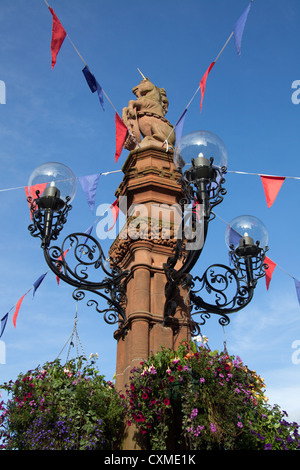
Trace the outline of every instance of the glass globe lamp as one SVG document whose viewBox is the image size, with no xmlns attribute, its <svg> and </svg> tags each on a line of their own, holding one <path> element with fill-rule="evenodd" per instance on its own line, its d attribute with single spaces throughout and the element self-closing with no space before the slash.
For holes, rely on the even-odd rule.
<svg viewBox="0 0 300 470">
<path fill-rule="evenodd" d="M 230 250 L 234 249 L 238 256 L 248 255 L 255 256 L 261 251 L 267 249 L 268 239 L 268 233 L 266 227 L 260 219 L 250 215 L 243 215 L 237 217 L 230 222 L 225 231 L 225 240 L 226 244 Z"/>
<path fill-rule="evenodd" d="M 36 190 L 39 190 L 39 196 L 44 199 L 54 197 L 61 200 L 65 204 L 66 202 L 71 203 L 76 194 L 77 188 L 77 180 L 72 171 L 68 167 L 63 164 L 55 162 L 48 162 L 50 163 L 45 163 L 37 167 L 32 173 L 29 178 L 28 185 L 28 190 L 30 195 L 33 199 L 37 198 Z"/>
<path fill-rule="evenodd" d="M 194 131 L 183 136 L 176 146 L 174 154 L 174 162 L 178 171 L 186 172 L 191 166 L 202 168 L 208 168 L 211 164 L 213 168 L 220 169 L 227 166 L 227 150 L 222 140 L 216 135 L 207 131 Z"/>
</svg>

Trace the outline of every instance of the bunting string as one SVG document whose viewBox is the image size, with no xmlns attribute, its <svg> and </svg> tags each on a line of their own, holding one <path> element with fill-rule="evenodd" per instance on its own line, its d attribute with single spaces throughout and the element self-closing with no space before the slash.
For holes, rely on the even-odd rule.
<svg viewBox="0 0 300 470">
<path fill-rule="evenodd" d="M 47 272 L 42 275 L 34 282 L 32 286 L 18 301 L 15 305 L 11 307 L 5 315 L 1 318 L 0 322 L 1 326 L 0 337 L 1 338 L 3 334 L 6 327 L 7 322 L 9 313 L 14 309 L 13 322 L 15 328 L 16 326 L 16 321 L 18 316 L 19 310 L 24 299 L 28 293 L 34 290 L 33 295 L 34 296 L 37 289 L 40 285 L 44 279 L 46 275 L 50 270 L 50 268 Z M 291 274 L 286 270 L 269 258 L 265 256 L 265 262 L 268 266 L 268 269 L 266 271 L 266 287 L 268 291 L 270 283 L 275 268 L 279 268 L 286 274 L 293 279 L 296 291 L 298 302 L 300 306 L 300 282 Z M 110 207 L 113 213 L 114 220 L 114 224 L 116 223 L 116 219 L 118 215 L 118 209 L 116 212 L 115 209 L 118 205 L 116 200 Z M 90 234 L 93 227 L 97 222 L 107 211 L 106 209 L 85 232 L 86 234 Z M 224 223 L 228 226 L 231 225 L 218 214 L 214 213 L 216 217 L 220 219 Z M 69 250 L 66 250 L 65 255 Z M 110 228 L 108 231 L 112 229 Z"/>
<path fill-rule="evenodd" d="M 269 266 L 270 270 L 271 268 L 271 274 L 269 274 L 266 278 L 266 285 L 268 290 L 269 286 L 274 269 L 277 267 L 295 281 L 296 286 L 298 287 L 297 292 L 299 303 L 300 306 L 300 283 L 293 275 L 276 263 L 269 258 L 265 256 L 265 263 L 270 265 Z M 230 226 L 230 224 L 220 216 L 214 212 L 215 216 L 224 223 L 228 226 Z M 297 286 L 298 282 L 299 286 Z M 267 269 L 266 274 L 268 271 Z"/>
<path fill-rule="evenodd" d="M 16 328 L 16 322 L 19 312 L 22 303 L 25 297 L 33 290 L 33 298 L 36 291 L 46 276 L 51 270 L 50 269 L 42 275 L 38 277 L 38 278 L 33 284 L 31 288 L 27 290 L 27 291 L 18 301 L 15 305 L 14 304 L 0 320 L 1 329 L 0 334 L 0 339 L 3 334 L 6 327 L 8 317 L 10 312 L 15 309 L 13 317 L 13 323 Z M 117 202 L 117 199 L 112 205 L 96 218 L 94 222 L 89 228 L 85 230 L 84 234 L 90 234 L 94 226 L 105 214 L 110 208 L 113 214 L 114 222 L 112 227 L 108 231 L 112 229 L 116 222 L 118 216 L 119 210 Z M 64 257 L 71 248 L 72 250 L 72 244 L 69 249 L 65 251 L 63 255 Z M 57 285 L 59 285 L 59 279 L 56 275 Z"/>
<path fill-rule="evenodd" d="M 289 179 L 300 180 L 300 176 L 284 176 L 280 175 L 268 174 L 253 172 L 238 171 L 232 170 L 226 170 L 226 173 L 230 173 L 237 174 L 246 175 L 257 176 L 261 177 L 261 176 L 273 178 L 280 178 Z M 0 189 L 0 192 L 12 191 L 13 190 L 25 189 L 26 188 L 25 184 L 24 186 L 20 186 Z M 123 172 L 121 171 L 123 170 L 119 169 L 118 170 L 114 170 L 105 172 L 100 172 L 99 175 L 102 176 L 106 176 L 111 174 Z M 75 178 L 79 180 L 80 176 Z M 66 180 L 62 180 L 60 181 L 64 181 Z"/>
<path fill-rule="evenodd" d="M 128 133 L 140 148 L 140 145 L 120 117 L 114 105 L 106 93 L 98 83 L 94 76 L 91 72 L 86 62 L 62 25 L 47 1 L 43 0 L 53 16 L 51 49 L 52 59 L 52 69 L 56 62 L 56 57 L 64 41 L 65 37 L 67 37 L 75 51 L 84 64 L 83 72 L 90 87 L 93 93 L 97 90 L 101 104 L 104 110 L 102 95 L 103 94 L 109 102 L 115 112 L 116 140 L 116 145 L 115 162 L 117 162 L 123 147 Z M 166 146 L 166 151 L 170 150 L 168 141 L 173 132 L 176 132 L 176 137 L 180 137 L 183 125 L 183 120 L 190 105 L 201 89 L 201 98 L 200 107 L 202 113 L 202 106 L 205 90 L 207 77 L 213 67 L 220 57 L 233 36 L 235 40 L 235 44 L 238 55 L 241 55 L 241 43 L 244 30 L 247 19 L 253 0 L 251 0 L 248 6 L 244 11 L 235 24 L 233 30 L 213 62 L 210 65 L 201 80 L 199 86 L 190 100 L 181 116 L 165 141 L 163 142 L 162 147 Z M 179 125 L 181 130 L 175 130 Z M 138 68 L 142 76 L 145 77 Z"/>
<path fill-rule="evenodd" d="M 300 180 L 300 177 L 296 176 L 282 176 L 270 174 L 255 173 L 239 171 L 230 170 L 226 170 L 226 173 L 231 173 L 247 175 L 261 176 L 277 178 L 293 179 Z"/>
<path fill-rule="evenodd" d="M 113 109 L 115 113 L 115 117 L 122 122 L 122 127 L 126 130 L 126 134 L 122 134 L 123 139 L 122 142 L 122 147 L 123 147 L 127 134 L 128 133 L 140 148 L 139 144 L 131 132 L 127 127 L 120 117 L 116 108 L 103 88 L 99 84 L 90 70 L 85 60 L 71 39 L 69 35 L 65 30 L 47 1 L 48 0 L 43 0 L 50 11 L 53 17 L 52 39 L 51 43 L 52 63 L 52 70 L 56 62 L 56 57 L 64 41 L 65 37 L 67 37 L 70 43 L 79 57 L 82 61 L 84 65 L 83 72 L 86 78 L 88 84 L 93 92 L 97 91 L 103 110 L 104 110 L 102 95 L 103 94 L 106 98 Z M 120 143 L 120 139 L 118 139 L 120 127 L 116 129 L 117 146 Z M 117 161 L 120 155 L 122 148 L 116 151 L 115 161 Z M 94 85 L 96 85 L 94 89 Z"/>
<path fill-rule="evenodd" d="M 200 106 L 202 111 L 202 105 L 205 89 L 207 77 L 213 67 L 219 59 L 228 44 L 233 36 L 235 36 L 235 43 L 237 51 L 240 56 L 241 52 L 241 42 L 246 20 L 253 0 L 251 1 L 247 8 L 236 23 L 233 30 L 226 41 L 213 62 L 212 62 L 204 75 L 201 80 L 199 85 L 194 94 L 186 106 L 184 111 L 174 127 L 163 144 L 162 147 L 166 144 L 168 145 L 168 141 L 170 137 L 175 130 L 177 125 L 180 123 L 181 119 L 186 113 L 189 107 L 200 90 L 201 90 L 201 101 Z"/>
</svg>

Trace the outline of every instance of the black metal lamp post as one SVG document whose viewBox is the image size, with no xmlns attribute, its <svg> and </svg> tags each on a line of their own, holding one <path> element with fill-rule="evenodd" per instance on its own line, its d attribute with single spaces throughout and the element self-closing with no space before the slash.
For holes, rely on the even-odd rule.
<svg viewBox="0 0 300 470">
<path fill-rule="evenodd" d="M 181 203 L 183 208 L 193 202 L 194 210 L 186 210 L 184 214 L 181 232 L 188 218 L 193 228 L 194 239 L 187 250 L 188 241 L 181 236 L 178 241 L 174 256 L 170 257 L 164 267 L 167 278 L 166 291 L 166 300 L 164 312 L 164 321 L 166 325 L 171 321 L 177 306 L 180 285 L 189 289 L 185 300 L 189 302 L 192 318 L 197 315 L 201 317 L 198 321 L 192 320 L 192 334 L 200 333 L 200 328 L 212 314 L 220 315 L 219 322 L 222 326 L 230 323 L 229 315 L 240 310 L 249 304 L 252 299 L 258 279 L 264 276 L 267 267 L 264 262 L 268 236 L 264 224 L 256 218 L 251 216 L 242 216 L 235 219 L 227 227 L 225 237 L 233 267 L 218 264 L 212 265 L 200 276 L 192 276 L 191 271 L 199 259 L 204 247 L 210 221 L 214 219 L 213 208 L 222 201 L 226 191 L 223 187 L 225 180 L 223 176 L 226 172 L 227 152 L 223 142 L 215 135 L 205 131 L 189 133 L 181 139 L 175 151 L 174 162 L 181 176 L 179 181 L 182 187 L 184 198 Z M 191 160 L 191 166 L 185 163 Z M 196 209 L 200 207 L 200 214 Z M 180 261 L 180 268 L 176 268 Z"/>
<path fill-rule="evenodd" d="M 87 306 L 95 305 L 97 312 L 104 314 L 104 320 L 110 324 L 119 323 L 121 330 L 126 321 L 125 308 L 126 297 L 123 282 L 129 271 L 124 272 L 110 259 L 110 268 L 107 267 L 107 260 L 99 243 L 95 238 L 86 233 L 74 233 L 67 236 L 60 247 L 56 246 L 50 246 L 51 242 L 57 240 L 59 234 L 67 220 L 67 216 L 72 207 L 70 203 L 76 194 L 77 181 L 70 169 L 59 163 L 47 163 L 37 168 L 32 174 L 28 183 L 30 195 L 28 201 L 31 205 L 32 222 L 28 228 L 32 236 L 40 238 L 45 259 L 50 269 L 62 280 L 75 288 L 73 295 L 74 299 L 81 300 L 85 298 L 86 293 L 104 298 L 107 303 L 107 308 L 100 310 L 98 300 L 88 299 Z M 102 271 L 103 280 L 99 282 L 99 270 Z M 42 192 L 43 186 L 47 186 Z"/>
</svg>

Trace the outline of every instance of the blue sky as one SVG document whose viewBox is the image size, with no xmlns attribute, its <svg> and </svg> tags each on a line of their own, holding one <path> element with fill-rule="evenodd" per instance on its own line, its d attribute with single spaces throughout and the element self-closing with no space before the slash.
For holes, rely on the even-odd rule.
<svg viewBox="0 0 300 470">
<path fill-rule="evenodd" d="M 0 79 L 6 84 L 6 104 L 0 104 L 0 208 L 2 224 L 0 249 L 1 275 L 0 318 L 5 314 L 47 269 L 38 240 L 32 238 L 27 229 L 30 220 L 24 189 L 34 168 L 44 162 L 57 161 L 69 166 L 77 177 L 102 172 L 120 170 L 128 154 L 127 149 L 123 151 L 118 163 L 114 164 L 115 142 L 114 110 L 106 99 L 104 113 L 97 97 L 90 92 L 82 73 L 83 64 L 67 37 L 52 71 L 50 49 L 52 18 L 43 0 L 2 0 L 0 7 Z M 137 0 L 105 2 L 101 0 L 53 0 L 50 4 L 75 45 L 120 114 L 133 96 L 131 90 L 141 79 L 137 67 L 155 84 L 166 89 L 170 104 L 167 117 L 174 125 L 194 94 L 205 71 L 218 54 L 231 32 L 235 22 L 248 4 L 247 0 L 152 0 L 151 4 Z M 300 6 L 298 0 L 254 0 L 244 32 L 241 57 L 237 56 L 232 39 L 208 77 L 202 112 L 200 114 L 200 93 L 196 95 L 187 113 L 183 133 L 207 129 L 220 136 L 228 149 L 228 171 L 300 177 L 300 105 L 292 103 L 292 82 L 299 80 Z M 268 209 L 259 176 L 228 173 L 226 177 L 227 194 L 222 204 L 216 208 L 217 215 L 228 222 L 242 213 L 253 215 L 264 221 L 269 233 L 269 257 L 277 264 L 268 292 L 264 279 L 258 284 L 252 304 L 232 317 L 230 325 L 223 330 L 214 317 L 202 329 L 213 349 L 222 349 L 225 339 L 230 354 L 239 355 L 247 365 L 265 379 L 268 398 L 289 413 L 290 420 L 300 421 L 300 366 L 296 347 L 300 339 L 300 312 L 293 277 L 300 280 L 299 229 L 298 209 L 300 180 L 286 179 L 272 207 Z M 75 309 L 71 288 L 61 282 L 58 287 L 54 276 L 49 272 L 33 299 L 31 291 L 24 300 L 14 329 L 11 311 L 2 339 L 6 352 L 5 363 L 0 363 L 0 382 L 16 378 L 17 374 L 57 358 L 72 331 Z M 85 354 L 99 353 L 99 370 L 111 380 L 115 370 L 116 343 L 113 337 L 114 326 L 107 325 L 94 309 L 78 303 L 78 331 Z M 226 224 L 217 218 L 211 224 L 206 248 L 194 272 L 200 274 L 212 263 L 228 263 L 228 254 L 224 239 Z M 64 234 L 86 230 L 97 217 L 90 210 L 79 186 Z M 114 202 L 115 191 L 122 179 L 122 172 L 100 177 L 95 205 Z M 102 245 L 107 253 L 112 240 L 103 240 Z"/>
</svg>

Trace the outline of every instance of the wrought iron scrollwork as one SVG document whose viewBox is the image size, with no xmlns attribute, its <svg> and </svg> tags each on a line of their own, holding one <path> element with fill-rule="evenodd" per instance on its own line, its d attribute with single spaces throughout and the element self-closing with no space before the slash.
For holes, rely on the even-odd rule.
<svg viewBox="0 0 300 470">
<path fill-rule="evenodd" d="M 257 279 L 265 275 L 263 259 L 265 254 L 261 253 L 260 257 L 253 261 L 253 267 L 250 278 L 249 273 L 245 266 L 245 263 L 238 259 L 236 266 L 236 270 L 221 264 L 212 265 L 208 268 L 201 277 L 195 275 L 189 286 L 189 298 L 192 316 L 199 314 L 201 319 L 198 324 L 203 326 L 213 313 L 220 316 L 219 322 L 223 327 L 230 323 L 229 315 L 238 311 L 246 307 L 252 300 Z"/>
<path fill-rule="evenodd" d="M 202 325 L 214 314 L 219 316 L 219 323 L 224 326 L 229 324 L 230 320 L 229 315 L 242 309 L 251 302 L 258 279 L 264 276 L 266 267 L 264 260 L 266 249 L 264 250 L 257 245 L 251 246 L 241 245 L 237 251 L 231 247 L 230 255 L 233 268 L 220 264 L 212 265 L 203 272 L 202 276 L 192 276 L 191 271 L 195 266 L 202 252 L 207 234 L 209 222 L 214 219 L 215 215 L 212 210 L 217 205 L 221 203 L 226 192 L 222 185 L 226 182 L 222 174 L 226 172 L 226 167 L 213 169 L 211 165 L 207 172 L 210 176 L 206 178 L 192 178 L 196 170 L 192 169 L 187 171 L 178 181 L 181 185 L 184 196 L 183 203 L 194 202 L 191 218 L 193 229 L 201 227 L 202 233 L 202 244 L 196 249 L 185 252 L 183 240 L 178 240 L 174 255 L 170 257 L 164 267 L 167 280 L 165 291 L 166 299 L 164 313 L 164 323 L 169 325 L 176 311 L 181 286 L 186 289 L 185 303 L 190 309 L 190 318 L 192 329 L 192 334 L 198 334 Z M 202 211 L 201 220 L 197 211 L 197 204 L 199 204 Z M 176 266 L 179 260 L 183 261 L 177 270 Z M 197 321 L 193 320 L 196 315 L 200 317 Z"/>
<path fill-rule="evenodd" d="M 42 198 L 37 190 L 35 199 L 29 197 L 32 222 L 28 228 L 32 236 L 40 238 L 46 262 L 56 276 L 75 288 L 73 292 L 73 298 L 78 301 L 85 299 L 87 293 L 90 294 L 87 302 L 87 306 L 94 306 L 97 312 L 103 314 L 104 320 L 110 324 L 119 323 L 119 330 L 125 330 L 126 316 L 125 312 L 126 298 L 125 282 L 129 272 L 121 270 L 115 262 L 106 258 L 99 242 L 92 236 L 86 233 L 74 233 L 67 236 L 61 246 L 50 246 L 51 241 L 56 241 L 67 219 L 67 215 L 71 208 L 70 199 L 62 200 L 58 190 L 53 185 L 48 192 L 44 191 Z M 106 308 L 101 308 L 99 300 L 91 299 L 91 295 L 99 297 L 105 300 L 107 304 Z M 99 283 L 99 270 L 106 276 Z"/>
<path fill-rule="evenodd" d="M 66 198 L 66 202 L 63 207 L 57 210 L 53 210 L 52 208 L 44 209 L 39 206 L 39 191 L 36 191 L 37 195 L 37 199 L 33 199 L 32 197 L 28 197 L 27 200 L 30 204 L 30 208 L 32 221 L 28 228 L 29 231 L 32 236 L 40 238 L 42 242 L 42 246 L 48 246 L 51 240 L 56 241 L 67 220 L 68 213 L 73 207 L 68 203 L 71 198 Z"/>
<path fill-rule="evenodd" d="M 118 323 L 121 330 L 126 322 L 125 308 L 126 298 L 124 283 L 129 271 L 123 271 L 115 264 L 113 260 L 107 260 L 99 243 L 94 237 L 85 233 L 74 233 L 67 236 L 64 240 L 61 247 L 53 246 L 44 250 L 45 259 L 51 270 L 62 280 L 75 288 L 73 295 L 74 300 L 84 300 L 87 293 L 102 297 L 107 303 L 107 307 L 102 309 L 99 302 L 94 299 L 90 299 L 86 302 L 88 306 L 95 306 L 97 312 L 103 314 L 105 321 L 110 324 Z M 98 282 L 99 272 L 99 268 L 106 275 L 102 281 Z M 109 262 L 110 267 L 106 266 Z"/>
<path fill-rule="evenodd" d="M 177 306 L 176 299 L 181 284 L 187 291 L 185 302 L 190 309 L 191 320 L 196 334 L 198 334 L 199 327 L 205 324 L 212 314 L 220 316 L 219 321 L 220 325 L 227 326 L 230 322 L 229 314 L 235 313 L 244 308 L 251 302 L 258 279 L 265 276 L 265 272 L 266 264 L 264 263 L 265 251 L 262 249 L 258 256 L 252 259 L 250 258 L 242 259 L 237 257 L 233 251 L 231 252 L 234 268 L 221 264 L 212 265 L 206 269 L 202 276 L 193 276 L 188 273 L 177 276 L 177 271 L 168 269 L 169 277 L 166 289 L 166 296 L 168 300 L 165 306 L 165 323 L 167 323 L 174 314 Z M 197 321 L 192 318 L 197 316 Z"/>
</svg>

